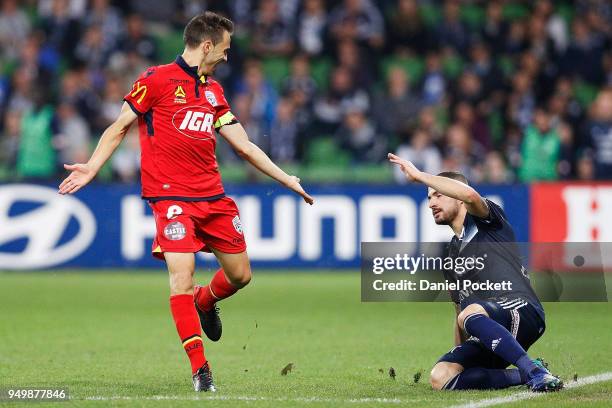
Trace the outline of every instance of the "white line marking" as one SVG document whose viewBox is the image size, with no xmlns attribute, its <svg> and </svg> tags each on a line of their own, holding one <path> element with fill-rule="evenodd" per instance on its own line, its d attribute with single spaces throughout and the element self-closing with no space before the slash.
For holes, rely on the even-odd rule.
<svg viewBox="0 0 612 408">
<path fill-rule="evenodd" d="M 149 400 L 195 401 L 202 400 L 239 401 L 259 401 L 282 402 L 325 403 L 331 404 L 348 403 L 362 404 L 367 403 L 390 404 L 404 404 L 412 401 L 395 398 L 362 398 L 348 399 L 313 397 L 294 397 L 296 398 L 285 397 L 273 398 L 275 397 L 251 396 L 209 395 L 203 396 L 197 395 L 191 396 L 178 396 L 158 395 L 156 396 L 92 396 L 78 399 L 101 401 L 126 400 L 130 401 Z M 509 396 L 486 399 L 478 401 L 471 401 L 465 404 L 457 405 L 450 408 L 479 408 L 520 401 L 540 397 L 547 393 L 536 393 L 528 391 L 524 391 Z M 572 389 L 596 383 L 608 381 L 612 380 L 612 371 L 582 378 L 575 382 L 571 381 L 565 385 L 565 389 Z"/>
<path fill-rule="evenodd" d="M 286 402 L 324 403 L 367 403 L 398 404 L 405 402 L 399 399 L 383 398 L 340 399 L 313 397 L 280 398 L 251 396 L 227 396 L 221 395 L 197 396 L 168 396 L 160 395 L 158 396 L 141 397 L 123 396 L 112 396 L 108 397 L 102 396 L 94 396 L 82 398 L 85 400 L 103 401 L 120 400 L 162 400 L 185 401 L 213 400 L 230 401 L 263 401 Z"/>
<path fill-rule="evenodd" d="M 468 403 L 460 405 L 456 405 L 450 408 L 479 408 L 492 406 L 507 403 L 513 403 L 519 401 L 540 397 L 548 393 L 537 393 L 529 391 L 525 391 L 504 397 L 493 398 L 476 401 L 472 401 Z M 612 380 L 612 371 L 582 378 L 577 381 L 572 381 L 565 384 L 564 389 L 572 389 L 596 383 L 608 381 Z"/>
</svg>

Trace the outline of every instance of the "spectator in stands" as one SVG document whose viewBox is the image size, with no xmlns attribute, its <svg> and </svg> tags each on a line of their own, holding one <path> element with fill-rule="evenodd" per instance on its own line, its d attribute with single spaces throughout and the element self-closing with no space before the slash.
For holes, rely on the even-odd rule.
<svg viewBox="0 0 612 408">
<path fill-rule="evenodd" d="M 337 58 L 336 65 L 346 68 L 350 71 L 353 83 L 358 84 L 368 90 L 375 80 L 375 74 L 373 64 L 368 63 L 369 59 L 364 50 L 359 48 L 354 40 L 342 40 L 337 43 L 337 51 L 336 56 Z"/>
<path fill-rule="evenodd" d="M 112 123 L 121 111 L 122 103 L 122 98 L 125 93 L 119 78 L 113 77 L 109 77 L 105 85 L 99 110 L 100 114 L 97 121 L 96 126 L 97 130 L 104 129 Z M 95 134 L 100 133 L 96 131 Z"/>
<path fill-rule="evenodd" d="M 336 41 L 345 40 L 357 41 L 361 45 L 379 49 L 384 45 L 384 21 L 380 12 L 374 3 L 370 0 L 344 0 L 341 5 L 337 6 L 332 12 L 330 18 L 330 24 L 332 36 Z"/>
<path fill-rule="evenodd" d="M 15 170 L 17 155 L 19 150 L 21 131 L 21 112 L 14 110 L 7 112 L 4 117 L 4 125 L 3 130 L 0 134 L 0 164 L 4 162 L 4 167 L 9 170 Z"/>
<path fill-rule="evenodd" d="M 370 109 L 370 101 L 368 93 L 363 89 L 355 85 L 351 78 L 350 72 L 345 67 L 338 67 L 331 73 L 331 83 L 326 93 L 320 96 L 314 103 L 314 114 L 317 122 L 316 126 L 318 131 L 322 133 L 334 133 L 337 129 L 343 119 L 343 110 L 347 106 L 358 107 L 363 111 Z"/>
<path fill-rule="evenodd" d="M 476 167 L 484 162 L 486 151 L 478 142 L 471 137 L 467 129 L 461 125 L 455 123 L 450 126 L 446 132 L 445 149 L 444 155 L 446 160 L 456 167 L 456 171 L 469 175 L 467 179 L 473 179 L 476 172 Z"/>
<path fill-rule="evenodd" d="M 53 137 L 56 131 L 55 113 L 53 107 L 49 104 L 48 91 L 40 84 L 31 89 L 33 106 L 24 112 L 21 122 L 21 134 L 19 140 L 19 148 L 17 158 L 17 173 L 21 178 L 43 180 L 53 177 L 57 173 L 56 153 L 52 145 Z"/>
<path fill-rule="evenodd" d="M 317 88 L 316 82 L 311 75 L 310 70 L 310 63 L 308 57 L 303 54 L 297 54 L 291 61 L 291 69 L 290 76 L 283 81 L 282 90 L 282 94 L 289 94 L 298 91 L 303 93 L 307 100 L 307 104 L 311 102 L 315 96 Z"/>
<path fill-rule="evenodd" d="M 53 142 L 54 148 L 59 152 L 59 163 L 79 163 L 87 161 L 90 153 L 91 135 L 89 127 L 86 121 L 80 116 L 75 108 L 72 104 L 64 102 L 57 107 L 57 128 L 58 133 L 54 135 Z"/>
<path fill-rule="evenodd" d="M 387 146 L 385 138 L 378 135 L 374 126 L 368 119 L 363 108 L 358 105 L 349 105 L 344 108 L 344 115 L 342 124 L 336 133 L 335 137 L 338 144 L 343 149 L 351 153 L 352 160 L 356 164 L 375 163 L 381 161 L 384 157 Z"/>
<path fill-rule="evenodd" d="M 431 174 L 437 174 L 441 171 L 442 165 L 442 158 L 438 149 L 433 144 L 430 136 L 425 130 L 417 128 L 411 135 L 409 132 L 404 133 L 405 138 L 403 143 L 397 149 L 395 154 L 402 158 L 410 161 L 421 170 Z M 395 181 L 401 184 L 407 184 L 407 179 L 399 167 L 394 167 L 394 177 Z"/>
<path fill-rule="evenodd" d="M 447 81 L 442 70 L 442 63 L 440 54 L 436 51 L 428 52 L 426 59 L 426 71 L 423 79 L 422 92 L 422 98 L 424 103 L 428 105 L 436 105 L 440 103 L 445 99 L 446 95 Z"/>
<path fill-rule="evenodd" d="M 45 33 L 47 43 L 55 48 L 59 54 L 71 60 L 74 56 L 74 51 L 77 43 L 80 37 L 81 29 L 79 22 L 71 15 L 68 7 L 69 3 L 67 0 L 53 0 L 52 6 L 50 14 L 42 19 L 40 23 L 41 27 Z"/>
<path fill-rule="evenodd" d="M 556 128 L 552 127 L 549 113 L 544 108 L 537 108 L 534 113 L 533 123 L 525 129 L 521 150 L 522 161 L 519 171 L 520 180 L 524 182 L 528 182 L 540 180 L 554 180 L 558 179 L 558 168 L 561 144 L 559 135 Z"/>
<path fill-rule="evenodd" d="M 30 22 L 25 12 L 19 8 L 17 0 L 4 0 L 0 10 L 0 57 L 8 60 L 15 59 L 18 55 L 21 48 L 23 46 L 31 28 Z"/>
<path fill-rule="evenodd" d="M 504 52 L 504 43 L 508 34 L 509 28 L 509 24 L 503 18 L 502 2 L 495 0 L 487 2 L 486 9 L 486 16 L 482 29 L 481 27 L 480 35 L 483 40 L 488 46 L 491 51 L 494 55 L 498 55 Z"/>
<path fill-rule="evenodd" d="M 135 14 L 130 14 L 126 20 L 126 27 L 127 29 L 125 35 L 120 39 L 119 48 L 122 52 L 133 52 L 137 54 L 142 58 L 150 62 L 156 61 L 157 57 L 157 44 L 154 38 L 145 32 L 145 25 L 141 15 Z"/>
<path fill-rule="evenodd" d="M 266 57 L 269 56 L 289 56 L 294 49 L 293 32 L 291 25 L 283 19 L 279 11 L 279 6 L 277 0 L 261 0 L 256 14 L 253 37 L 251 47 L 258 55 Z"/>
<path fill-rule="evenodd" d="M 77 45 L 75 52 L 75 57 L 80 63 L 93 70 L 98 70 L 106 66 L 112 50 L 109 44 L 105 44 L 103 37 L 101 28 L 98 26 L 90 26 L 85 31 L 83 36 Z"/>
<path fill-rule="evenodd" d="M 556 54 L 562 54 L 568 46 L 568 36 L 567 25 L 564 19 L 559 14 L 555 12 L 553 2 L 549 0 L 538 0 L 535 5 L 533 13 L 544 20 L 546 25 L 546 31 L 549 38 L 553 41 Z"/>
<path fill-rule="evenodd" d="M 443 8 L 443 18 L 440 22 L 437 28 L 437 40 L 440 45 L 444 47 L 449 46 L 456 50 L 461 55 L 465 54 L 468 48 L 470 41 L 470 34 L 466 25 L 460 20 L 460 2 L 457 0 L 445 0 Z"/>
<path fill-rule="evenodd" d="M 282 163 L 291 163 L 298 159 L 299 130 L 298 125 L 294 119 L 294 107 L 290 99 L 286 98 L 281 98 L 277 105 L 276 116 L 270 131 L 270 148 L 269 150 L 270 156 L 275 162 Z"/>
<path fill-rule="evenodd" d="M 433 44 L 430 34 L 426 28 L 421 16 L 416 0 L 399 0 L 395 11 L 390 17 L 387 25 L 386 38 L 388 52 L 398 54 L 424 54 L 429 51 Z"/>
<path fill-rule="evenodd" d="M 118 42 L 123 33 L 124 22 L 120 13 L 115 7 L 109 5 L 109 0 L 91 0 L 91 7 L 88 11 L 84 20 L 84 22 L 86 27 L 96 26 L 100 27 L 103 40 L 107 48 L 114 49 L 118 44 Z"/>
<path fill-rule="evenodd" d="M 473 105 L 463 101 L 457 104 L 454 109 L 454 116 L 455 122 L 465 128 L 474 140 L 477 142 L 487 151 L 491 149 L 493 144 L 491 135 L 488 124 L 485 118 L 478 114 Z"/>
<path fill-rule="evenodd" d="M 32 107 L 31 90 L 34 85 L 35 78 L 33 78 L 29 72 L 25 70 L 17 70 L 12 77 L 11 92 L 7 104 L 7 110 L 22 112 L 26 111 Z"/>
<path fill-rule="evenodd" d="M 512 79 L 512 91 L 508 97 L 507 106 L 508 104 L 507 116 L 509 121 L 518 125 L 522 128 L 527 127 L 532 121 L 533 113 L 536 101 L 533 91 L 532 80 L 525 72 L 517 72 Z"/>
<path fill-rule="evenodd" d="M 486 156 L 486 157 L 482 172 L 482 177 L 480 182 L 494 184 L 508 184 L 514 181 L 513 173 L 509 170 L 501 153 L 497 151 L 491 151 Z"/>
<path fill-rule="evenodd" d="M 114 178 L 125 183 L 133 183 L 138 181 L 140 166 L 140 149 L 138 132 L 136 127 L 132 126 L 128 131 L 124 141 L 113 155 L 111 159 L 111 167 Z"/>
<path fill-rule="evenodd" d="M 584 139 L 593 159 L 595 177 L 600 180 L 607 179 L 612 179 L 612 88 L 606 88 L 600 92 L 591 107 L 589 114 L 589 119 L 586 125 Z"/>
<path fill-rule="evenodd" d="M 301 51 L 306 53 L 311 56 L 319 56 L 324 52 L 326 47 L 327 25 L 327 14 L 325 8 L 324 0 L 304 0 L 303 8 L 298 18 L 297 25 L 297 42 Z"/>
<path fill-rule="evenodd" d="M 377 94 L 374 100 L 373 106 L 374 116 L 378 124 L 381 131 L 388 135 L 397 135 L 403 130 L 415 125 L 421 108 L 421 102 L 418 96 L 413 93 L 410 86 L 410 80 L 407 73 L 400 67 L 392 67 L 389 71 L 387 79 L 387 85 L 385 91 Z"/>
<path fill-rule="evenodd" d="M 510 25 L 508 34 L 505 38 L 505 42 L 503 52 L 509 56 L 521 53 L 527 48 L 527 39 L 525 22 L 521 20 L 517 19 L 512 21 Z"/>
<path fill-rule="evenodd" d="M 66 72 L 62 79 L 59 98 L 61 102 L 69 103 L 77 109 L 81 117 L 87 120 L 90 126 L 94 126 L 97 119 L 100 105 L 100 99 L 89 83 L 87 71 L 82 70 L 72 70 Z"/>
<path fill-rule="evenodd" d="M 604 43 L 602 37 L 595 34 L 584 20 L 577 18 L 572 22 L 572 37 L 568 48 L 561 61 L 561 72 L 567 75 L 575 75 L 588 82 L 597 84 L 602 83 L 604 79 L 604 75 L 602 67 Z"/>
<path fill-rule="evenodd" d="M 470 49 L 470 54 L 471 60 L 468 69 L 480 78 L 483 88 L 483 94 L 488 95 L 501 86 L 500 80 L 503 76 L 500 70 L 492 59 L 487 45 L 483 42 L 476 42 Z"/>
<path fill-rule="evenodd" d="M 277 94 L 274 88 L 266 79 L 263 74 L 260 61 L 252 60 L 245 64 L 243 77 L 239 83 L 237 89 L 237 94 L 247 94 L 250 98 L 250 110 L 249 114 L 252 120 L 256 122 L 261 131 L 262 136 L 268 134 L 275 114 L 277 99 Z M 262 139 L 254 141 L 256 144 L 266 146 L 268 142 Z"/>
</svg>

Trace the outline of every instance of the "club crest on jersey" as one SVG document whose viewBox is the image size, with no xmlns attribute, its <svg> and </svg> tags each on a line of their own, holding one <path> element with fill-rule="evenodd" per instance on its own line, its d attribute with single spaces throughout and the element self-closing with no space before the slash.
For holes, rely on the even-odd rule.
<svg viewBox="0 0 612 408">
<path fill-rule="evenodd" d="M 239 234 L 243 234 L 243 230 L 242 228 L 241 221 L 238 215 L 237 215 L 233 218 L 232 222 L 235 229 Z"/>
<path fill-rule="evenodd" d="M 187 103 L 186 98 L 186 94 L 181 85 L 178 85 L 175 90 L 175 96 L 174 103 L 179 103 L 183 104 Z"/>
<path fill-rule="evenodd" d="M 193 139 L 202 140 L 206 140 L 214 138 L 214 129 L 213 125 L 214 121 L 214 115 L 210 112 L 211 108 L 206 106 L 188 106 L 178 110 L 173 116 L 172 123 L 176 130 L 185 136 Z"/>
<path fill-rule="evenodd" d="M 205 91 L 205 94 L 206 98 L 210 104 L 214 107 L 217 106 L 217 102 L 215 94 L 211 91 Z"/>
</svg>

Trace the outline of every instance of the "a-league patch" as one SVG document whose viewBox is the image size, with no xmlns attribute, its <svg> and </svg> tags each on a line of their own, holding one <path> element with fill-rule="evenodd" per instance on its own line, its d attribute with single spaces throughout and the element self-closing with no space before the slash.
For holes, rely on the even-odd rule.
<svg viewBox="0 0 612 408">
<path fill-rule="evenodd" d="M 215 95 L 212 91 L 205 91 L 205 94 L 206 98 L 210 104 L 214 107 L 217 106 L 217 101 Z"/>
<path fill-rule="evenodd" d="M 235 229 L 238 233 L 242 234 L 243 232 L 242 228 L 241 221 L 238 215 L 237 215 L 233 218 L 232 222 Z"/>
<path fill-rule="evenodd" d="M 167 239 L 175 241 L 175 240 L 179 240 L 183 239 L 186 235 L 186 230 L 185 225 L 180 222 L 174 222 L 167 225 L 164 229 L 164 235 Z"/>
</svg>

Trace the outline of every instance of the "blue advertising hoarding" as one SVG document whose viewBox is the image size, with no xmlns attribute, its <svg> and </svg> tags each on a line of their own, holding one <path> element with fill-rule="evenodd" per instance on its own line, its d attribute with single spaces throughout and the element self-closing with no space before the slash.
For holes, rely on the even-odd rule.
<svg viewBox="0 0 612 408">
<path fill-rule="evenodd" d="M 306 186 L 316 201 L 314 207 L 303 203 L 299 197 L 274 184 L 228 185 L 225 190 L 238 204 L 250 257 L 254 267 L 297 267 L 330 268 L 359 267 L 360 243 L 377 241 L 432 242 L 449 240 L 450 228 L 435 225 L 426 201 L 426 189 L 421 186 L 376 186 L 364 185 Z M 0 269 L 43 269 L 57 267 L 85 267 L 100 268 L 123 267 L 163 267 L 163 263 L 153 258 L 150 253 L 155 227 L 150 207 L 140 197 L 139 185 L 107 184 L 91 184 L 73 196 L 59 196 L 56 186 L 32 184 L 0 184 Z M 476 187 L 481 193 L 502 205 L 517 234 L 517 240 L 525 242 L 529 240 L 529 190 L 526 185 Z M 200 264 L 213 261 L 210 256 L 198 255 Z"/>
</svg>

